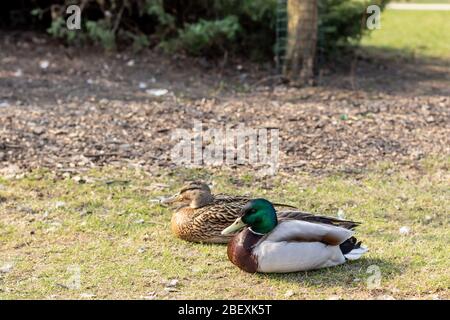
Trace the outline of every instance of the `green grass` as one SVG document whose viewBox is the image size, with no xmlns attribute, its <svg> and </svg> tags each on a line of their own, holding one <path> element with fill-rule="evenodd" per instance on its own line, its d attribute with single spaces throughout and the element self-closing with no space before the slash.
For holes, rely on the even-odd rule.
<svg viewBox="0 0 450 320">
<path fill-rule="evenodd" d="M 429 4 L 450 4 L 450 0 L 396 0 L 390 2 L 407 3 L 415 3 L 420 4 L 424 3 Z"/>
<path fill-rule="evenodd" d="M 217 174 L 204 170 L 190 170 L 162 171 L 146 174 L 138 170 L 122 170 L 111 168 L 93 170 L 86 174 L 87 182 L 80 184 L 70 179 L 57 179 L 46 171 L 37 171 L 17 180 L 0 179 L 0 268 L 12 264 L 10 272 L 0 273 L 0 299 L 54 298 L 58 299 L 91 297 L 96 299 L 113 298 L 137 299 L 156 294 L 157 299 L 192 298 L 196 299 L 229 298 L 284 298 L 287 291 L 292 290 L 295 294 L 288 299 L 325 298 L 337 296 L 343 299 L 376 298 L 390 296 L 397 298 L 449 298 L 450 280 L 448 270 L 449 253 L 448 210 L 450 203 L 448 180 L 449 159 L 429 159 L 421 163 L 420 173 L 403 170 L 399 172 L 390 164 L 381 165 L 369 172 L 356 176 L 339 175 L 319 177 L 302 173 L 282 174 L 266 179 L 257 178 L 249 171 L 234 173 L 223 171 Z M 172 211 L 149 202 L 154 197 L 174 192 L 184 180 L 195 178 L 211 179 L 217 192 L 247 193 L 297 205 L 303 209 L 335 216 L 339 209 L 343 210 L 348 218 L 364 222 L 358 230 L 358 237 L 371 249 L 365 258 L 336 267 L 317 271 L 274 275 L 248 274 L 239 270 L 227 260 L 225 247 L 221 245 L 193 244 L 174 238 L 168 228 Z M 367 286 L 372 275 L 371 268 L 379 268 L 382 280 L 378 288 Z M 174 292 L 165 290 L 166 282 L 174 279 L 179 281 Z M 407 225 L 411 231 L 406 235 L 401 235 L 398 229 Z M 77 279 L 75 270 L 79 270 L 79 287 L 71 287 L 71 283 Z"/>
<path fill-rule="evenodd" d="M 450 27 L 450 11 L 411 11 L 385 10 L 381 15 L 381 29 L 372 31 L 371 33 L 363 37 L 362 42 L 363 46 L 383 51 L 400 53 L 405 56 L 426 57 L 448 59 L 450 58 Z"/>
</svg>

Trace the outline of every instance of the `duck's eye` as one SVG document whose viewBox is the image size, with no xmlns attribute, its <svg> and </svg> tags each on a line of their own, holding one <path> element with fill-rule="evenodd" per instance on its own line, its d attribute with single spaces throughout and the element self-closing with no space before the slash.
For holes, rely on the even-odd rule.
<svg viewBox="0 0 450 320">
<path fill-rule="evenodd" d="M 252 209 L 251 208 L 250 213 L 252 213 L 252 214 L 257 212 L 257 210 L 256 209 Z"/>
</svg>

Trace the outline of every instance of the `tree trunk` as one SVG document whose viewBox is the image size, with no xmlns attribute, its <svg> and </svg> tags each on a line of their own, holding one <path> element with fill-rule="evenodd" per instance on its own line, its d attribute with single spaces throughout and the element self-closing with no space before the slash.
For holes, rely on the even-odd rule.
<svg viewBox="0 0 450 320">
<path fill-rule="evenodd" d="M 314 66 L 317 37 L 317 22 L 318 18 L 317 7 L 317 0 L 288 0 L 287 10 L 288 14 L 288 26 L 287 45 L 285 63 L 283 69 L 283 75 L 295 85 L 299 85 L 312 84 L 314 75 Z"/>
</svg>

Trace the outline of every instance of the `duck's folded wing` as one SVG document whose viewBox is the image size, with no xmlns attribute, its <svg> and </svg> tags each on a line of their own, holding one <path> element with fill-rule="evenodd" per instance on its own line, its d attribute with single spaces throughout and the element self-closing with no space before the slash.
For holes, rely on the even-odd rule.
<svg viewBox="0 0 450 320">
<path fill-rule="evenodd" d="M 252 196 L 238 196 L 230 195 L 219 193 L 220 194 L 215 194 L 214 197 L 216 201 L 225 202 L 243 202 L 242 206 L 243 205 L 252 200 Z M 275 208 L 284 208 L 297 209 L 297 207 L 288 204 L 280 203 L 271 203 L 273 204 Z"/>
<path fill-rule="evenodd" d="M 225 202 L 237 202 L 241 201 L 243 202 L 247 202 L 251 200 L 251 197 L 247 196 L 237 196 L 225 194 L 219 193 L 221 194 L 215 194 L 214 197 L 215 200 Z"/>
<path fill-rule="evenodd" d="M 267 241 L 280 242 L 284 241 L 293 242 L 321 242 L 330 245 L 338 246 L 353 235 L 353 231 L 348 229 L 332 225 L 320 224 L 297 220 L 286 220 L 280 222 L 276 228 L 263 239 Z"/>
<path fill-rule="evenodd" d="M 299 220 L 317 223 L 329 224 L 332 225 L 346 228 L 347 229 L 353 229 L 360 224 L 354 221 L 346 220 L 339 219 L 331 217 L 316 215 L 311 213 L 299 211 L 281 211 L 276 214 L 280 220 L 284 220 L 288 219 L 295 220 Z"/>
</svg>

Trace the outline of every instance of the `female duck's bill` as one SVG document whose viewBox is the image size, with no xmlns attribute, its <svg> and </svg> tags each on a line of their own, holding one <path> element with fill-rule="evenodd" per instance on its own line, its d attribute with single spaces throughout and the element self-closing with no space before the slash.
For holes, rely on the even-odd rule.
<svg viewBox="0 0 450 320">
<path fill-rule="evenodd" d="M 161 199 L 161 201 L 159 201 L 163 204 L 171 204 L 182 200 L 180 193 L 178 193 L 174 195 L 166 198 Z"/>
</svg>

